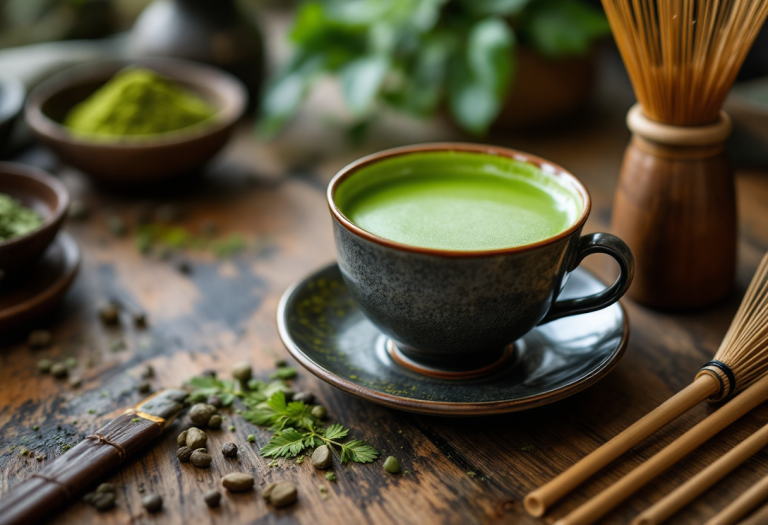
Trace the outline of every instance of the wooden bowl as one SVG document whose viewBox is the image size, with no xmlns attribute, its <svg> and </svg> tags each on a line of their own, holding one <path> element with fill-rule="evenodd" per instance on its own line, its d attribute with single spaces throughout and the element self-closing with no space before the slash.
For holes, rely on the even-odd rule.
<svg viewBox="0 0 768 525">
<path fill-rule="evenodd" d="M 33 167 L 9 162 L 0 162 L 0 193 L 5 193 L 19 200 L 22 204 L 35 210 L 43 217 L 44 222 L 39 228 L 28 234 L 0 242 L 0 267 L 6 278 L 9 272 L 20 271 L 27 267 L 42 255 L 56 236 L 64 220 L 70 197 L 65 187 L 60 181 L 43 171 Z"/>
<path fill-rule="evenodd" d="M 246 90 L 240 81 L 229 74 L 211 67 L 175 59 L 146 59 L 109 61 L 77 66 L 52 77 L 41 84 L 32 92 L 26 106 L 26 118 L 38 139 L 50 147 L 65 161 L 102 182 L 124 184 L 153 182 L 193 170 L 212 158 L 228 142 L 234 125 L 242 114 L 247 102 Z M 73 134 L 61 124 L 71 108 L 86 98 L 127 65 L 137 65 L 151 69 L 200 96 L 218 110 L 215 124 L 195 126 L 188 131 L 168 132 L 151 137 L 129 138 L 114 142 L 96 141 Z"/>
</svg>

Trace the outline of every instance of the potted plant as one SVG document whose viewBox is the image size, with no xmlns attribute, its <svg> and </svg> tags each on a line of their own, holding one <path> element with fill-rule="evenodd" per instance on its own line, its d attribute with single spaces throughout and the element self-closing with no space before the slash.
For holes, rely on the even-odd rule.
<svg viewBox="0 0 768 525">
<path fill-rule="evenodd" d="M 269 83 L 262 103 L 260 129 L 267 136 L 276 134 L 299 108 L 308 91 L 320 76 L 332 75 L 338 78 L 346 105 L 358 123 L 364 122 L 385 106 L 420 117 L 428 117 L 445 107 L 460 127 L 472 134 L 484 134 L 490 126 L 549 119 L 582 103 L 591 83 L 591 50 L 594 42 L 610 32 L 604 14 L 584 0 L 327 0 L 305 2 L 298 9 L 290 31 L 290 39 L 294 48 L 292 58 L 278 70 Z"/>
</svg>

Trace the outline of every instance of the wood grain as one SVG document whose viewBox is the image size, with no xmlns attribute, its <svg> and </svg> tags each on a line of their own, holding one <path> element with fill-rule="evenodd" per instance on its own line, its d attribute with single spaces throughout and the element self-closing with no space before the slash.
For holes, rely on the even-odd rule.
<svg viewBox="0 0 768 525">
<path fill-rule="evenodd" d="M 614 204 L 613 229 L 630 247 L 636 259 L 636 277 L 628 296 L 640 303 L 654 307 L 671 309 L 700 308 L 721 301 L 732 289 L 736 262 L 736 204 L 733 176 L 726 154 L 718 147 L 664 147 L 635 135 L 627 148 Z"/>
<path fill-rule="evenodd" d="M 56 345 L 50 349 L 31 351 L 24 342 L 26 330 L 14 336 L 5 334 L 0 351 L 0 494 L 12 487 L 119 412 L 143 398 L 136 390 L 143 365 L 152 364 L 156 371 L 153 388 L 172 387 L 209 367 L 226 373 L 235 361 L 250 360 L 258 377 L 267 377 L 277 359 L 287 358 L 277 335 L 274 316 L 279 297 L 289 284 L 334 258 L 333 240 L 323 192 L 329 178 L 348 161 L 381 148 L 419 140 L 454 139 L 448 127 L 403 134 L 401 123 L 387 124 L 360 148 L 342 149 L 330 131 L 308 140 L 302 120 L 283 139 L 267 145 L 255 141 L 246 125 L 225 155 L 204 172 L 178 186 L 132 195 L 92 187 L 81 174 L 59 166 L 39 150 L 26 153 L 23 159 L 58 172 L 76 198 L 87 200 L 95 210 L 88 222 L 67 224 L 85 254 L 81 274 L 62 306 L 37 326 L 53 330 Z M 118 509 L 101 514 L 79 501 L 50 522 L 60 525 L 222 523 L 528 524 L 553 523 L 648 458 L 714 410 L 705 402 L 638 446 L 558 504 L 542 521 L 527 516 L 521 504 L 525 494 L 568 467 L 688 384 L 700 366 L 713 356 L 758 262 L 768 246 L 766 218 L 768 174 L 754 170 L 737 173 L 742 224 L 738 292 L 711 310 L 687 314 L 663 314 L 625 300 L 633 331 L 625 358 L 609 376 L 587 390 L 556 404 L 522 413 L 475 419 L 451 419 L 411 415 L 380 407 L 342 393 L 301 370 L 295 388 L 313 391 L 330 412 L 332 420 L 352 425 L 354 435 L 369 441 L 385 455 L 396 455 L 409 474 L 393 477 L 382 470 L 380 461 L 371 465 L 333 466 L 339 482 L 330 483 L 307 462 L 273 467 L 257 453 L 269 434 L 233 416 L 236 431 L 209 432 L 214 461 L 208 470 L 175 460 L 175 435 L 190 422 L 183 418 L 151 447 L 106 478 L 118 487 Z M 628 135 L 622 121 L 632 98 L 627 88 L 620 97 L 612 82 L 592 119 L 534 134 L 494 136 L 485 140 L 540 155 L 572 170 L 589 188 L 595 205 L 585 232 L 609 229 L 614 189 Z M 240 232 L 250 241 L 247 251 L 223 262 L 204 254 L 190 254 L 191 275 L 178 273 L 173 263 L 140 256 L 131 237 L 114 238 L 106 228 L 106 216 L 114 211 L 131 223 L 141 201 L 181 203 L 188 211 L 184 224 L 195 229 L 205 220 L 215 220 L 223 233 Z M 708 442 L 606 516 L 603 523 L 628 523 L 633 517 L 765 423 L 768 409 L 760 407 Z M 735 496 L 768 473 L 768 455 L 760 453 L 672 519 L 675 524 L 698 524 L 725 507 Z M 217 486 L 222 474 L 239 469 L 257 476 L 256 492 L 224 496 L 220 509 L 209 510 L 202 501 L 203 491 Z M 98 306 L 116 296 L 149 313 L 149 328 L 139 331 L 124 317 L 119 328 L 104 327 L 97 318 Z M 62 358 L 76 356 L 83 383 L 79 389 L 36 371 L 35 362 L 42 357 Z M 287 479 L 299 485 L 299 503 L 281 511 L 268 507 L 259 495 L 266 483 Z M 145 516 L 139 499 L 150 491 L 164 496 L 164 512 Z M 242 453 L 235 462 L 217 453 L 223 441 L 237 441 Z M 604 278 L 610 273 L 604 258 L 594 256 L 584 264 Z M 19 455 L 21 446 L 48 456 L 40 462 Z M 327 500 L 317 487 L 328 487 Z M 253 432 L 256 444 L 245 440 Z"/>
</svg>

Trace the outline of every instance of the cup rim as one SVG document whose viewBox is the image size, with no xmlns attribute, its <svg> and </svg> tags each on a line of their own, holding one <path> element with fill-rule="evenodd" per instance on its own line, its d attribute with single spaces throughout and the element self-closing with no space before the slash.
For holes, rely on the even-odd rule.
<svg viewBox="0 0 768 525">
<path fill-rule="evenodd" d="M 400 251 L 456 258 L 467 258 L 493 256 L 522 252 L 552 244 L 570 236 L 582 228 L 591 211 L 591 197 L 585 185 L 575 176 L 567 170 L 556 164 L 537 156 L 509 148 L 489 145 L 457 142 L 434 142 L 393 148 L 367 155 L 343 167 L 329 182 L 326 194 L 328 205 L 332 216 L 346 229 L 353 234 L 380 245 L 386 246 Z M 486 250 L 453 250 L 415 246 L 391 240 L 374 234 L 356 225 L 341 212 L 334 200 L 336 191 L 341 182 L 364 167 L 388 158 L 417 153 L 440 152 L 451 151 L 501 156 L 534 165 L 548 175 L 566 179 L 578 192 L 582 198 L 584 206 L 581 215 L 571 226 L 555 235 L 536 242 L 518 246 Z"/>
</svg>

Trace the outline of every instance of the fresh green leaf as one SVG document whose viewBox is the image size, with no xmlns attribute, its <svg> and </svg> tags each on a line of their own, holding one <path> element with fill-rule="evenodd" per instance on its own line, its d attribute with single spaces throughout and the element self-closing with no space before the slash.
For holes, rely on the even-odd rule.
<svg viewBox="0 0 768 525">
<path fill-rule="evenodd" d="M 347 436 L 349 429 L 344 428 L 341 424 L 333 424 L 324 431 L 324 438 L 332 440 L 341 439 Z"/>
<path fill-rule="evenodd" d="M 221 400 L 224 407 L 227 407 L 231 405 L 235 397 L 233 393 L 229 392 L 221 392 L 218 394 Z"/>
<path fill-rule="evenodd" d="M 270 374 L 270 379 L 293 379 L 297 374 L 297 370 L 293 367 L 287 366 L 285 367 L 280 367 L 274 372 Z"/>
<path fill-rule="evenodd" d="M 341 70 L 340 79 L 345 100 L 352 113 L 359 116 L 367 112 L 378 95 L 381 87 L 389 68 L 389 61 L 385 56 L 377 55 L 362 57 L 350 63 Z"/>
<path fill-rule="evenodd" d="M 265 457 L 294 457 L 300 454 L 311 445 L 307 444 L 307 435 L 292 428 L 287 428 L 275 433 L 268 443 L 260 451 L 261 455 Z"/>
<path fill-rule="evenodd" d="M 452 115 L 463 128 L 474 134 L 484 133 L 500 111 L 511 80 L 513 65 L 513 48 L 515 40 L 510 28 L 503 20 L 492 17 L 477 23 L 470 32 L 465 60 L 456 60 L 452 65 L 449 83 L 449 105 Z"/>
<path fill-rule="evenodd" d="M 258 125 L 260 133 L 267 138 L 274 136 L 298 109 L 305 97 L 309 87 L 323 69 L 328 58 L 324 55 L 307 56 L 299 55 L 293 62 L 266 86 L 265 94 L 262 99 L 260 121 Z"/>
<path fill-rule="evenodd" d="M 522 28 L 523 34 L 536 50 L 546 56 L 555 58 L 569 56 L 584 56 L 589 53 L 593 41 L 608 34 L 610 30 L 607 20 L 601 11 L 583 2 L 576 0 L 539 0 L 533 4 L 531 9 L 527 11 L 523 21 Z"/>
<path fill-rule="evenodd" d="M 427 116 L 434 112 L 444 95 L 444 86 L 449 62 L 458 46 L 458 41 L 453 35 L 446 33 L 439 33 L 425 38 L 412 64 L 407 67 L 401 74 L 402 82 L 389 88 L 386 93 L 386 100 L 397 109 L 421 117 Z"/>
<path fill-rule="evenodd" d="M 467 63 L 473 77 L 477 82 L 487 88 L 493 95 L 495 100 L 500 101 L 507 91 L 512 73 L 512 55 L 514 44 L 514 36 L 508 24 L 500 18 L 490 17 L 479 22 L 473 26 L 469 33 L 467 45 Z"/>
<path fill-rule="evenodd" d="M 459 0 L 462 5 L 470 12 L 476 15 L 481 16 L 495 15 L 498 16 L 512 16 L 520 13 L 532 0 Z"/>
<path fill-rule="evenodd" d="M 235 384 L 231 381 L 218 379 L 214 377 L 204 376 L 198 376 L 190 379 L 187 383 L 192 389 L 187 400 L 191 403 L 205 402 L 210 395 L 217 395 L 221 398 L 223 406 L 230 406 L 234 397 L 232 393 Z"/>
<path fill-rule="evenodd" d="M 354 440 L 341 445 L 341 462 L 345 463 L 350 460 L 359 463 L 364 463 L 373 462 L 378 457 L 379 453 L 374 448 L 362 441 L 358 440 Z"/>
<path fill-rule="evenodd" d="M 311 407 L 302 402 L 296 402 L 286 403 L 285 395 L 281 390 L 269 397 L 266 403 L 257 405 L 253 409 L 244 412 L 243 417 L 255 424 L 262 426 L 270 426 L 278 429 L 288 427 L 293 427 L 309 429 L 311 430 L 317 420 L 311 414 Z"/>
</svg>

